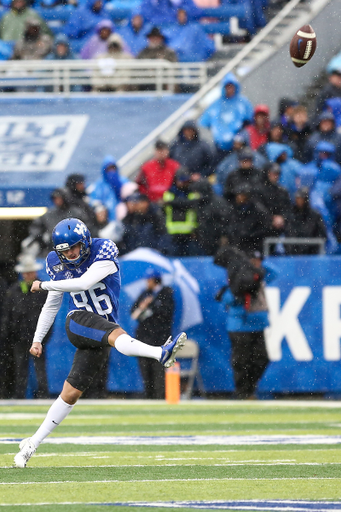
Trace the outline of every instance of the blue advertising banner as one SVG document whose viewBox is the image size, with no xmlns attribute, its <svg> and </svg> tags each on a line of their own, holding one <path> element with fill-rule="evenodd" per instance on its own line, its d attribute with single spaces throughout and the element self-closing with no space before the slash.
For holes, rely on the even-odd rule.
<svg viewBox="0 0 341 512">
<path fill-rule="evenodd" d="M 271 362 L 259 385 L 259 393 L 268 396 L 273 393 L 341 393 L 341 257 L 300 257 L 268 258 L 268 262 L 278 270 L 278 277 L 266 289 L 269 307 L 270 325 L 266 333 L 267 348 Z M 174 322 L 174 334 L 184 329 L 190 338 L 194 339 L 200 344 L 200 368 L 206 391 L 211 392 L 232 392 L 234 388 L 230 359 L 230 344 L 225 327 L 226 313 L 221 304 L 214 299 L 216 293 L 226 281 L 225 270 L 214 265 L 211 257 L 185 258 L 167 258 L 150 249 L 139 249 L 121 258 L 122 286 L 120 305 L 120 323 L 130 334 L 134 335 L 136 324 L 130 317 L 130 307 L 145 285 L 143 277 L 147 268 L 153 266 L 162 272 L 164 282 L 174 288 L 176 307 Z M 53 337 L 47 346 L 49 384 L 51 393 L 58 393 L 71 366 L 74 349 L 67 339 L 64 328 L 65 316 L 65 306 L 57 316 Z M 112 392 L 139 392 L 144 390 L 136 358 L 129 358 L 112 349 L 108 377 L 108 390 Z M 166 340 L 159 340 L 160 345 Z"/>
</svg>

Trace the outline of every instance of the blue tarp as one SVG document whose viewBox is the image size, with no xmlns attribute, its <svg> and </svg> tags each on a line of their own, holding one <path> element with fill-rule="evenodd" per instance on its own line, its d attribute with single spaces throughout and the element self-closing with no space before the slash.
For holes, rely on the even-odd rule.
<svg viewBox="0 0 341 512">
<path fill-rule="evenodd" d="M 267 289 L 271 315 L 271 330 L 267 334 L 267 343 L 271 362 L 259 386 L 260 393 L 267 397 L 274 393 L 341 393 L 340 339 L 341 335 L 341 257 L 311 257 L 270 258 L 272 264 L 276 265 L 279 271 L 278 277 Z M 170 259 L 148 249 L 140 249 L 121 258 L 122 286 L 120 305 L 120 323 L 129 333 L 134 334 L 135 324 L 130 318 L 129 312 L 132 303 L 144 285 L 143 275 L 150 262 L 162 272 L 164 281 L 174 287 L 176 300 L 176 312 L 174 322 L 174 334 L 185 329 L 190 338 L 197 340 L 200 346 L 200 366 L 206 390 L 210 392 L 233 392 L 233 377 L 230 362 L 230 344 L 225 328 L 225 312 L 214 299 L 215 294 L 226 281 L 225 270 L 214 265 L 210 257 Z M 53 337 L 47 347 L 49 384 L 51 392 L 55 394 L 59 392 L 71 366 L 74 349 L 67 339 L 64 328 L 65 308 L 57 316 Z M 138 368 L 137 359 L 124 356 L 113 349 L 111 353 L 108 381 L 108 389 L 113 392 L 138 392 L 144 390 Z"/>
</svg>

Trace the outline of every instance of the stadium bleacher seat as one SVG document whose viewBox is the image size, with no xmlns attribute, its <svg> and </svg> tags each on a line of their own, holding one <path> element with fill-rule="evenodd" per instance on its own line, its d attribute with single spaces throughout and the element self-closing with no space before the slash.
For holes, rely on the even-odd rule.
<svg viewBox="0 0 341 512">
<path fill-rule="evenodd" d="M 68 5 L 59 5 L 52 8 L 48 8 L 40 7 L 36 8 L 36 10 L 42 18 L 46 21 L 59 21 L 63 23 L 67 22 L 70 16 L 75 10 L 74 6 Z"/>
<path fill-rule="evenodd" d="M 224 21 L 226 22 L 216 22 L 206 23 L 202 25 L 204 30 L 208 34 L 214 34 L 218 33 L 224 35 L 230 35 L 230 25 L 229 21 Z"/>
<path fill-rule="evenodd" d="M 230 32 L 228 21 L 231 17 L 237 17 L 239 21 L 239 26 L 248 30 L 249 34 L 254 34 L 256 29 L 253 19 L 251 4 L 247 1 L 242 1 L 238 3 L 225 3 L 219 7 L 207 8 L 202 9 L 202 13 L 201 18 L 212 18 L 218 21 L 205 24 L 203 26 L 206 32 L 210 34 L 219 33 L 228 35 Z M 121 0 L 117 1 L 110 1 L 106 3 L 105 8 L 109 19 L 115 22 L 119 22 L 128 19 L 138 4 L 140 0 Z M 41 7 L 37 8 L 38 13 L 48 22 L 51 22 L 51 27 L 55 34 L 61 31 L 58 25 L 54 26 L 53 22 L 59 21 L 61 24 L 67 22 L 70 16 L 74 11 L 74 7 L 68 5 L 64 6 L 60 5 L 53 8 L 45 8 Z"/>
<path fill-rule="evenodd" d="M 214 18 L 220 21 L 226 21 L 233 17 L 237 17 L 239 20 L 239 24 L 241 28 L 247 29 L 250 34 L 255 34 L 255 25 L 252 16 L 252 11 L 250 3 L 244 1 L 237 4 L 228 3 L 216 8 L 206 8 L 202 10 L 202 17 L 207 18 Z"/>
</svg>

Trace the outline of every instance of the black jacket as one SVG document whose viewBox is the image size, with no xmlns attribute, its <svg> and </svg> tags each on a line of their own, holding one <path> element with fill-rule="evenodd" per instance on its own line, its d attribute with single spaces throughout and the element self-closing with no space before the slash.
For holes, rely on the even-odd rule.
<svg viewBox="0 0 341 512">
<path fill-rule="evenodd" d="M 118 244 L 121 255 L 122 254 L 130 252 L 140 247 L 146 247 L 155 249 L 165 254 L 170 254 L 171 245 L 170 236 L 166 233 L 165 220 L 160 208 L 156 205 L 150 204 L 148 211 L 144 214 L 135 213 L 129 213 L 124 217 L 123 221 L 124 232 L 122 240 Z"/>
<path fill-rule="evenodd" d="M 258 201 L 262 203 L 271 215 L 281 215 L 286 218 L 289 216 L 292 210 L 292 205 L 288 191 L 280 185 L 271 183 L 266 177 L 264 182 L 260 188 L 257 197 Z"/>
<path fill-rule="evenodd" d="M 263 252 L 263 239 L 271 235 L 271 216 L 261 203 L 251 199 L 243 207 L 231 204 L 228 215 L 228 222 L 225 230 L 225 234 L 228 238 L 229 244 L 233 245 L 237 247 L 248 254 L 257 251 Z"/>
<path fill-rule="evenodd" d="M 291 216 L 290 216 L 286 230 L 286 237 L 311 238 L 327 238 L 326 229 L 321 215 L 310 207 L 308 202 L 302 210 L 294 206 Z M 308 254 L 318 254 L 318 246 L 301 245 L 286 245 L 286 251 L 288 254 L 299 255 Z"/>
<path fill-rule="evenodd" d="M 10 286 L 7 290 L 3 304 L 2 311 L 1 334 L 1 342 L 4 347 L 8 346 L 12 347 L 17 344 L 29 348 L 33 340 L 38 318 L 46 299 L 46 293 L 31 293 L 28 286 L 23 282 L 17 282 Z M 52 331 L 52 327 L 43 341 L 46 342 Z"/>
<path fill-rule="evenodd" d="M 152 302 L 142 314 L 137 318 L 138 326 L 136 332 L 136 337 L 142 341 L 155 346 L 159 346 L 164 343 L 171 334 L 173 322 L 174 308 L 174 300 L 172 287 L 164 286 L 156 294 Z M 154 294 L 149 290 L 145 290 L 140 295 L 131 308 L 131 313 L 133 313 L 138 307 L 141 302 L 147 297 Z"/>
<path fill-rule="evenodd" d="M 236 189 L 243 185 L 248 185 L 252 193 L 257 193 L 261 186 L 262 182 L 262 173 L 254 168 L 247 170 L 240 168 L 236 170 L 229 173 L 226 179 L 223 192 L 223 197 L 228 201 L 232 201 L 234 197 Z"/>
<path fill-rule="evenodd" d="M 221 237 L 225 234 L 227 222 L 228 222 L 229 208 L 227 203 L 223 198 L 216 195 L 207 180 L 201 180 L 191 185 L 191 191 L 200 193 L 200 199 L 197 204 L 196 208 L 198 221 L 198 227 L 196 231 L 196 237 L 205 254 L 211 256 L 217 251 Z"/>
<path fill-rule="evenodd" d="M 200 139 L 197 127 L 194 122 L 189 121 L 184 124 L 179 133 L 177 139 L 170 148 L 170 158 L 174 159 L 187 168 L 191 174 L 198 173 L 205 177 L 211 174 L 213 169 L 214 159 L 213 151 L 207 142 Z M 196 132 L 196 136 L 191 142 L 184 138 L 183 133 L 184 128 L 191 128 Z"/>
</svg>

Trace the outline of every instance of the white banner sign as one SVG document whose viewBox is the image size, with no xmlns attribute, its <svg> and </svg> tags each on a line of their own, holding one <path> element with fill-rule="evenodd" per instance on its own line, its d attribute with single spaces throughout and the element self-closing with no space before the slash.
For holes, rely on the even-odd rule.
<svg viewBox="0 0 341 512">
<path fill-rule="evenodd" d="M 63 171 L 67 166 L 88 122 L 89 115 L 63 115 L 43 116 L 0 116 L 0 172 L 15 171 Z"/>
</svg>

